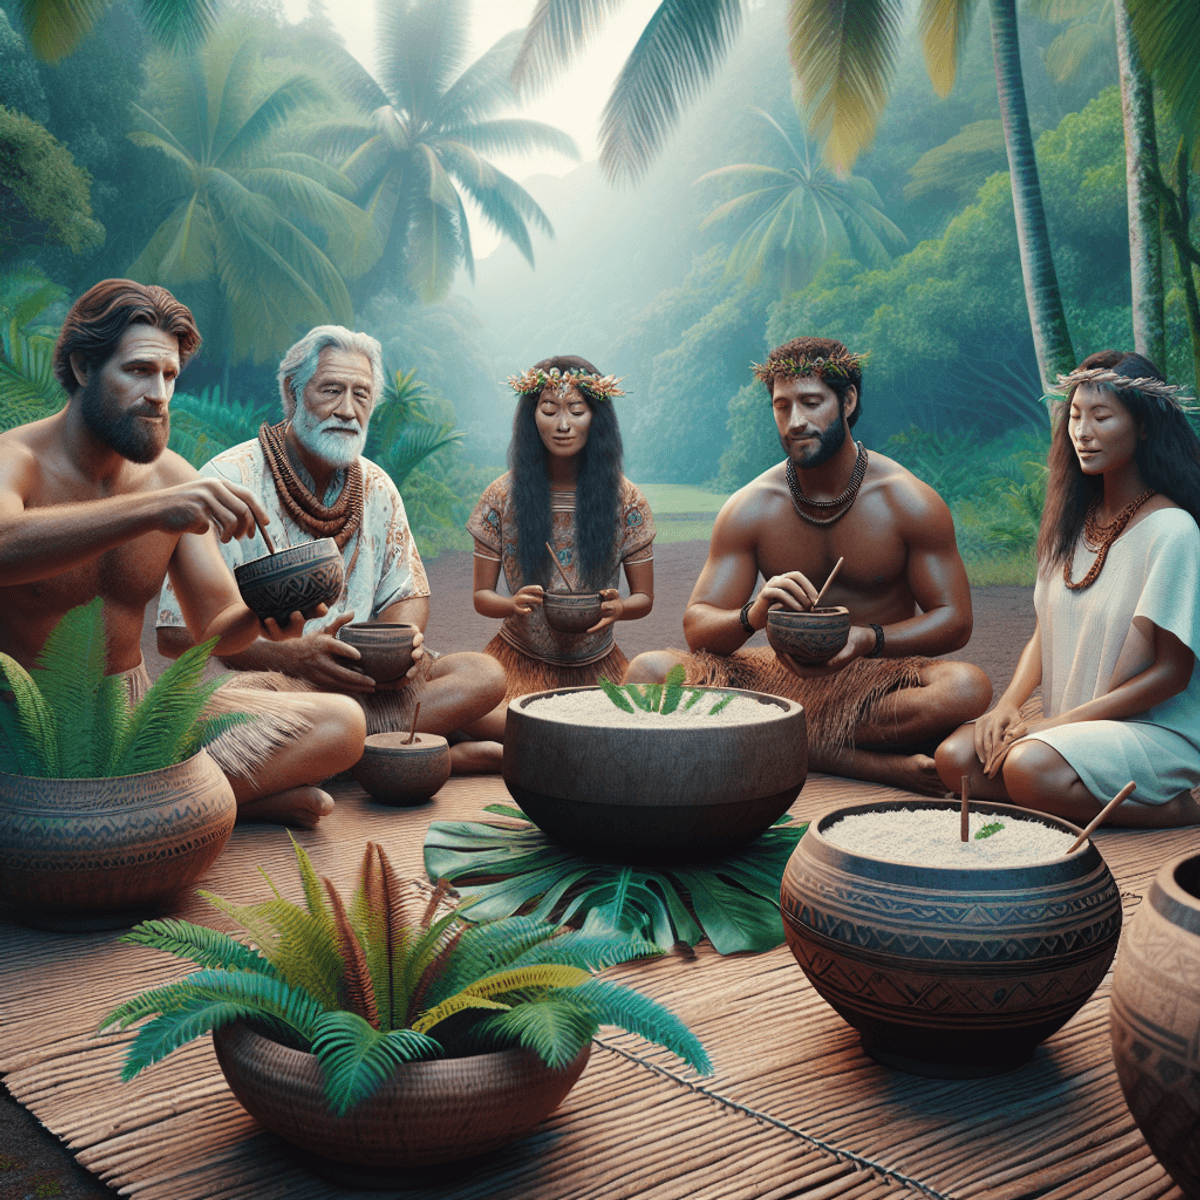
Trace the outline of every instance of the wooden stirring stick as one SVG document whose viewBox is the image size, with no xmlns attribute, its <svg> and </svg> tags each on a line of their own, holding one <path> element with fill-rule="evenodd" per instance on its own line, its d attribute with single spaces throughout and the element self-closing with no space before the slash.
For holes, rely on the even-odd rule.
<svg viewBox="0 0 1200 1200">
<path fill-rule="evenodd" d="M 966 774 L 961 777 L 960 840 L 965 843 L 969 840 L 969 805 L 968 786 L 969 778 Z"/>
<path fill-rule="evenodd" d="M 413 743 L 415 736 L 421 703 L 417 702 L 413 716 L 410 732 L 408 739 L 402 744 L 409 745 Z"/>
<path fill-rule="evenodd" d="M 574 589 L 566 575 L 558 558 L 551 544 L 548 541 L 544 543 L 553 560 L 556 567 L 566 586 L 569 593 L 573 593 Z"/>
<path fill-rule="evenodd" d="M 1085 828 L 1066 853 L 1070 854 L 1084 844 L 1090 836 L 1136 789 L 1135 781 L 1130 781 L 1093 819 Z"/>
<path fill-rule="evenodd" d="M 819 592 L 812 606 L 812 610 L 816 610 L 820 602 L 826 591 L 834 580 L 844 561 L 844 556 L 838 559 Z"/>
<path fill-rule="evenodd" d="M 256 517 L 256 525 L 270 555 L 276 554 L 276 551 L 273 542 L 264 525 L 258 522 Z"/>
</svg>

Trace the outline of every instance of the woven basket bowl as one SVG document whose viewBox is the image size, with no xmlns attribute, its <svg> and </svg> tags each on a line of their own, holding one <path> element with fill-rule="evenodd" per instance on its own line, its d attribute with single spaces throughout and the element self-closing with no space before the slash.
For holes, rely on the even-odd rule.
<svg viewBox="0 0 1200 1200">
<path fill-rule="evenodd" d="M 332 538 L 322 538 L 286 548 L 235 567 L 234 574 L 243 602 L 262 619 L 273 617 L 283 626 L 293 611 L 306 613 L 320 604 L 333 604 L 341 596 L 344 580 L 344 566 L 341 552 Z"/>
<path fill-rule="evenodd" d="M 1117 956 L 1112 992 L 1111 1033 L 1116 1070 L 1128 1106 L 1152 1151 L 1188 1200 L 1200 1200 L 1200 856 L 1194 853 L 1164 864 L 1138 908 Z"/>
<path fill-rule="evenodd" d="M 772 707 L 772 717 L 763 721 L 719 724 L 698 721 L 690 727 L 656 726 L 652 718 L 639 727 L 570 724 L 529 705 L 541 698 L 592 689 L 559 688 L 518 697 L 508 707 L 502 771 L 506 787 L 528 817 L 548 835 L 584 855 L 619 862 L 655 865 L 724 858 L 757 838 L 791 807 L 807 776 L 806 716 L 800 704 L 777 696 L 737 689 L 705 689 L 721 694 L 731 691 Z"/>
<path fill-rule="evenodd" d="M 1103 978 L 1115 952 L 1121 928 L 1121 902 L 1116 882 L 1092 841 L 1071 854 L 1025 866 L 966 869 L 919 866 L 870 857 L 837 847 L 822 835 L 836 820 L 854 813 L 959 807 L 959 802 L 912 799 L 840 808 L 811 823 L 786 866 L 780 895 L 784 929 L 793 954 L 818 993 L 859 1033 L 864 1051 L 882 1063 L 919 1075 L 949 1078 L 982 1077 L 1018 1068 L 1087 1001 Z M 972 801 L 973 810 L 1004 820 L 1030 817 L 1030 812 L 1008 805 Z M 1040 813 L 1036 819 L 1074 835 L 1080 830 L 1066 821 Z"/>
<path fill-rule="evenodd" d="M 517 1049 L 464 1058 L 402 1064 L 378 1091 L 340 1117 L 331 1114 L 325 1096 L 321 1070 L 315 1056 L 269 1041 L 239 1022 L 213 1033 L 218 1061 L 236 1098 L 265 1128 L 310 1154 L 357 1166 L 392 1168 L 423 1167 L 463 1159 L 497 1149 L 528 1134 L 561 1103 L 582 1072 L 590 1054 L 590 1042 L 567 1068 L 552 1071 L 531 1051 Z"/>
<path fill-rule="evenodd" d="M 844 607 L 824 607 L 802 612 L 784 608 L 768 609 L 767 640 L 776 653 L 786 653 L 798 662 L 814 665 L 826 662 L 847 644 L 851 622 L 848 610 Z"/>
<path fill-rule="evenodd" d="M 392 682 L 402 677 L 413 664 L 413 640 L 418 628 L 412 624 L 380 621 L 369 621 L 342 626 L 336 635 L 338 639 L 356 648 L 362 657 L 355 663 L 341 659 L 345 664 L 361 670 L 377 683 Z"/>
<path fill-rule="evenodd" d="M 368 735 L 362 757 L 351 771 L 353 778 L 377 801 L 384 804 L 403 806 L 420 804 L 430 799 L 444 786 L 451 774 L 451 761 L 449 745 L 446 738 L 431 734 L 417 734 L 411 744 L 406 744 L 409 735 L 400 731 Z"/>
<path fill-rule="evenodd" d="M 237 808 L 231 785 L 204 750 L 180 764 L 135 775 L 95 779 L 51 779 L 0 774 L 0 898 L 15 905 L 26 922 L 44 927 L 82 930 L 112 928 L 133 924 L 195 883 L 218 856 L 232 832 Z"/>
<path fill-rule="evenodd" d="M 570 633 L 583 633 L 600 621 L 602 601 L 600 593 L 568 593 L 544 592 L 542 608 L 548 625 L 556 631 Z"/>
</svg>

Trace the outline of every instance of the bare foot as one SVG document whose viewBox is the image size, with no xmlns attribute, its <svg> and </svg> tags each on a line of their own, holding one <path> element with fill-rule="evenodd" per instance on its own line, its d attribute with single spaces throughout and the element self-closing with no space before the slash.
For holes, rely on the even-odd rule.
<svg viewBox="0 0 1200 1200">
<path fill-rule="evenodd" d="M 939 775 L 933 758 L 923 754 L 893 756 L 893 777 L 891 781 L 892 786 L 919 794 L 942 798 L 946 795 L 946 788 Z"/>
<path fill-rule="evenodd" d="M 812 753 L 809 766 L 812 770 L 884 785 L 940 798 L 945 795 L 946 789 L 937 772 L 934 758 L 924 754 L 907 754 L 857 748 L 826 755 Z"/>
<path fill-rule="evenodd" d="M 479 774 L 495 774 L 500 772 L 503 759 L 503 746 L 497 741 L 462 741 L 451 746 L 451 757 L 452 775 Z"/>
<path fill-rule="evenodd" d="M 334 810 L 334 800 L 328 793 L 314 786 L 300 786 L 241 803 L 238 809 L 238 821 L 262 821 L 286 824 L 308 829 L 315 828 L 322 817 L 329 815 Z"/>
</svg>

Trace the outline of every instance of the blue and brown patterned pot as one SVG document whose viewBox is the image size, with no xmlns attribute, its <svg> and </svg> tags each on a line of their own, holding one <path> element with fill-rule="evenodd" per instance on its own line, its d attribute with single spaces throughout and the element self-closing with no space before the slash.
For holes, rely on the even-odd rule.
<svg viewBox="0 0 1200 1200">
<path fill-rule="evenodd" d="M 786 867 L 780 893 L 785 932 L 794 955 L 818 993 L 859 1032 L 864 1050 L 878 1061 L 922 1076 L 966 1078 L 994 1074 L 1019 1067 L 1086 1002 L 1103 978 L 1115 952 L 1122 922 L 1118 885 L 1091 841 L 1070 855 L 1027 866 L 1000 868 L 932 868 L 868 857 L 834 846 L 821 833 L 842 817 L 858 813 L 924 808 L 958 808 L 958 801 L 914 800 L 840 808 L 810 825 Z M 1003 804 L 972 802 L 972 810 L 1005 819 L 1030 818 L 1075 834 L 1080 830 L 1065 821 Z"/>
<path fill-rule="evenodd" d="M 235 567 L 233 572 L 244 603 L 262 619 L 272 617 L 285 625 L 292 612 L 306 613 L 320 604 L 333 604 L 341 597 L 344 581 L 344 566 L 342 554 L 333 538 L 322 538 L 285 548 Z"/>
<path fill-rule="evenodd" d="M 216 859 L 233 830 L 237 807 L 231 785 L 204 750 L 180 764 L 135 775 L 94 779 L 59 779 L 0 774 L 0 897 L 15 906 L 25 921 L 42 927 L 72 929 L 103 929 L 132 924 L 193 885 Z"/>
<path fill-rule="evenodd" d="M 1164 864 L 1137 910 L 1117 955 L 1111 1005 L 1111 1035 L 1116 1070 L 1128 1105 L 1149 1146 L 1188 1200 L 1200 1200 L 1200 855 L 1192 854 Z"/>
</svg>

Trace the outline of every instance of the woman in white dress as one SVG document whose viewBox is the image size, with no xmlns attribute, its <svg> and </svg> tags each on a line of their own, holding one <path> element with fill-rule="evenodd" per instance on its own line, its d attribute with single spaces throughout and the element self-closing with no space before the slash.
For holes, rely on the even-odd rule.
<svg viewBox="0 0 1200 1200">
<path fill-rule="evenodd" d="M 947 787 L 957 791 L 966 774 L 972 796 L 1009 801 L 1084 824 L 1130 779 L 1137 783 L 1134 795 L 1115 811 L 1113 824 L 1156 827 L 1200 824 L 1200 806 L 1190 793 L 1200 782 L 1200 532 L 1200 441 L 1183 414 L 1178 391 L 1142 356 L 1108 351 L 1092 356 L 1059 383 L 1067 388 L 1068 412 L 1052 437 L 1047 495 L 1038 542 L 1037 627 L 1004 694 L 990 713 L 956 731 L 936 752 L 938 771 Z M 1037 715 L 1027 703 L 1041 684 L 1043 710 Z"/>
</svg>

